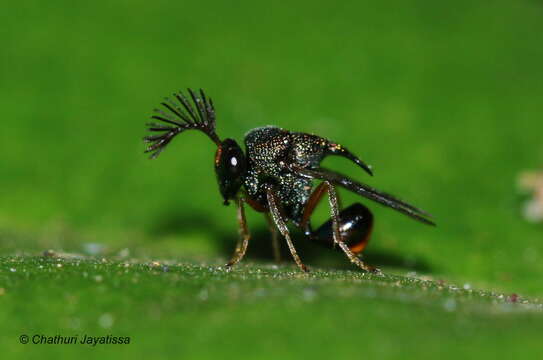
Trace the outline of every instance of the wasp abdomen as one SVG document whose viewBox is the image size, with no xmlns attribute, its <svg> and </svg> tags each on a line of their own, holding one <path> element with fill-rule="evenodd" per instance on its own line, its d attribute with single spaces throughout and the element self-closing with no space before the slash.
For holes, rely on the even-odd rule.
<svg viewBox="0 0 543 360">
<path fill-rule="evenodd" d="M 342 239 L 354 253 L 358 253 L 362 252 L 368 243 L 373 225 L 373 216 L 367 207 L 359 203 L 355 203 L 340 212 L 340 224 L 339 228 Z M 331 218 L 312 234 L 311 238 L 316 242 L 329 247 L 334 247 L 333 230 L 333 222 Z"/>
</svg>

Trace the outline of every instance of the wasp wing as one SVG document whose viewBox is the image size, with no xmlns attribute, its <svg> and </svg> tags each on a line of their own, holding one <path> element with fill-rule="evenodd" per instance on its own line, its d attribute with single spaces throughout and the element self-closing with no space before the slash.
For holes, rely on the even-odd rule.
<svg viewBox="0 0 543 360">
<path fill-rule="evenodd" d="M 402 213 L 414 219 L 426 224 L 435 226 L 434 222 L 427 218 L 433 217 L 428 213 L 397 198 L 387 193 L 378 190 L 365 184 L 360 183 L 344 175 L 323 168 L 315 169 L 295 168 L 294 171 L 299 174 L 306 177 L 328 181 L 333 184 L 340 186 L 350 191 L 365 197 Z"/>
</svg>

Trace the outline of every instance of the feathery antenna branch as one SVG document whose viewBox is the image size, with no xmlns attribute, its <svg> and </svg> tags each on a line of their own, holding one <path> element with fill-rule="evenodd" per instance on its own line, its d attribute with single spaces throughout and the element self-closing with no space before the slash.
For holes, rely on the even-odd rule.
<svg viewBox="0 0 543 360">
<path fill-rule="evenodd" d="M 170 112 L 166 112 L 160 109 L 153 109 L 159 115 L 153 115 L 151 118 L 167 124 L 167 125 L 152 122 L 147 124 L 148 130 L 156 134 L 146 136 L 143 140 L 149 145 L 145 151 L 151 153 L 150 158 L 154 159 L 160 154 L 175 136 L 187 130 L 198 130 L 203 132 L 214 142 L 219 145 L 221 142 L 215 131 L 216 127 L 216 119 L 215 110 L 211 98 L 206 97 L 204 91 L 200 89 L 199 94 L 190 89 L 187 89 L 197 111 L 196 112 L 188 99 L 181 91 L 173 94 L 179 104 L 167 97 L 161 104 Z"/>
</svg>

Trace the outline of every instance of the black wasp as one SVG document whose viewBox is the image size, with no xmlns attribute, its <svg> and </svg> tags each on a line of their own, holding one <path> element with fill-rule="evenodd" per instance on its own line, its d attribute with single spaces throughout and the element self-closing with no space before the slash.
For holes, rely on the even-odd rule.
<svg viewBox="0 0 543 360">
<path fill-rule="evenodd" d="M 166 124 L 150 123 L 148 130 L 156 134 L 143 138 L 149 145 L 145 152 L 151 152 L 151 158 L 157 157 L 175 136 L 187 130 L 198 130 L 206 134 L 217 146 L 215 158 L 215 169 L 220 191 L 227 206 L 230 200 L 236 200 L 241 237 L 232 259 L 226 266 L 231 267 L 242 259 L 246 251 L 250 237 L 244 211 L 245 204 L 266 215 L 270 225 L 274 250 L 277 259 L 279 251 L 277 228 L 285 239 L 295 261 L 301 270 L 308 271 L 295 250 L 287 225 L 289 221 L 299 228 L 313 241 L 332 247 L 339 247 L 354 264 L 367 271 L 376 271 L 373 267 L 366 264 L 357 256 L 367 245 L 373 225 L 373 216 L 369 209 L 360 203 L 356 203 L 340 211 L 337 186 L 341 187 L 396 210 L 425 224 L 434 225 L 429 214 L 392 196 L 340 174 L 320 167 L 320 163 L 328 154 L 346 157 L 372 176 L 372 169 L 340 144 L 312 134 L 293 132 L 272 126 L 260 127 L 249 131 L 245 137 L 245 153 L 234 139 L 229 138 L 221 140 L 216 133 L 216 116 L 213 101 L 200 90 L 199 94 L 188 89 L 193 105 L 181 92 L 173 95 L 179 103 L 167 98 L 162 104 L 168 112 L 155 108 L 156 115 L 151 117 Z M 328 196 L 332 218 L 315 231 L 311 225 L 310 218 L 315 208 L 326 192 Z M 321 180 L 320 184 L 314 188 L 314 180 Z"/>
</svg>

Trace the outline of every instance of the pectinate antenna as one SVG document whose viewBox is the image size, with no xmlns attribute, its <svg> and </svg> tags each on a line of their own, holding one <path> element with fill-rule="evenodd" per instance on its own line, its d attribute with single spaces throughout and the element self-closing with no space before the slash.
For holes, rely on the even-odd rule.
<svg viewBox="0 0 543 360">
<path fill-rule="evenodd" d="M 158 115 L 152 115 L 152 119 L 160 121 L 161 123 L 152 122 L 147 124 L 148 130 L 154 134 L 144 137 L 144 142 L 150 144 L 144 152 L 151 153 L 150 158 L 156 158 L 166 147 L 175 136 L 187 130 L 198 130 L 206 134 L 218 147 L 221 142 L 216 133 L 216 118 L 214 106 L 211 98 L 207 97 L 202 89 L 197 93 L 189 89 L 187 89 L 193 104 L 188 99 L 181 91 L 173 94 L 177 102 L 171 99 L 166 97 L 161 104 L 166 110 L 163 110 L 158 108 L 153 111 Z"/>
</svg>

